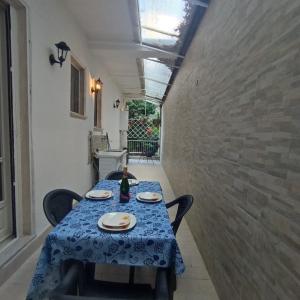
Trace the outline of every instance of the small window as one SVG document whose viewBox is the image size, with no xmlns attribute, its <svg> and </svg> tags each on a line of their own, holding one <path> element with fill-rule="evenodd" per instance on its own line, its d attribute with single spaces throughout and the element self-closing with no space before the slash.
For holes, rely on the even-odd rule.
<svg viewBox="0 0 300 300">
<path fill-rule="evenodd" d="M 71 116 L 75 116 L 77 115 L 83 117 L 85 113 L 84 108 L 85 101 L 84 100 L 85 75 L 85 72 L 83 67 L 72 57 L 71 58 L 71 92 L 70 107 L 71 113 L 75 113 L 76 114 Z"/>
</svg>

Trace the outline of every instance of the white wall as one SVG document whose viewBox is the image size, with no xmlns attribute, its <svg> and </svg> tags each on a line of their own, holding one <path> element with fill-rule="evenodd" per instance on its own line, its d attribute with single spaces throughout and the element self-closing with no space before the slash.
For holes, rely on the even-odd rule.
<svg viewBox="0 0 300 300">
<path fill-rule="evenodd" d="M 119 131 L 120 127 L 120 110 L 113 108 L 113 105 L 116 99 L 120 99 L 121 102 L 121 96 L 120 92 L 117 87 L 107 73 L 103 66 L 102 66 L 100 58 L 97 55 L 94 59 L 92 72 L 95 78 L 100 78 L 103 83 L 102 98 L 102 123 L 103 133 L 108 132 L 111 148 L 115 148 L 115 149 L 119 148 L 120 144 L 120 135 Z"/>
<path fill-rule="evenodd" d="M 41 233 L 48 224 L 44 216 L 42 205 L 44 195 L 53 188 L 68 188 L 81 194 L 88 190 L 92 183 L 92 169 L 88 162 L 88 133 L 93 127 L 93 98 L 89 93 L 89 86 L 86 87 L 86 120 L 77 119 L 70 117 L 70 54 L 61 69 L 58 65 L 50 66 L 48 59 L 51 51 L 49 47 L 53 47 L 54 43 L 63 40 L 71 47 L 72 53 L 86 69 L 87 73 L 91 72 L 96 77 L 100 77 L 104 84 L 103 91 L 103 123 L 104 131 L 108 131 L 113 147 L 119 147 L 119 111 L 112 108 L 114 100 L 121 97 L 119 91 L 103 69 L 100 62 L 93 57 L 87 47 L 87 41 L 83 33 L 74 21 L 72 17 L 60 1 L 54 0 L 25 0 L 29 8 L 29 14 L 31 42 L 32 96 L 31 102 L 32 116 L 33 163 L 34 167 L 33 173 L 34 209 L 36 228 L 36 233 Z"/>
</svg>

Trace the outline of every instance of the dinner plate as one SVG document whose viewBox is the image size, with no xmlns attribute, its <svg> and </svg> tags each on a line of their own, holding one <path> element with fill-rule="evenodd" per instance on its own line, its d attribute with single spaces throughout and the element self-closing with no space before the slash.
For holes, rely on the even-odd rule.
<svg viewBox="0 0 300 300">
<path fill-rule="evenodd" d="M 102 219 L 102 223 L 105 227 L 114 228 L 120 228 L 127 227 L 130 223 L 130 216 L 128 213 L 120 212 L 112 212 L 104 215 Z"/>
<path fill-rule="evenodd" d="M 111 213 L 107 213 L 103 215 L 99 218 L 98 223 L 99 228 L 103 229 L 103 230 L 115 232 L 126 231 L 132 229 L 136 224 L 136 218 L 133 214 L 127 213 L 117 212 L 113 212 Z M 129 224 L 127 226 L 117 225 L 120 227 L 110 227 L 110 225 L 107 226 L 103 225 L 103 221 L 107 224 L 115 224 L 120 217 L 121 216 L 127 216 L 129 220 Z"/>
<path fill-rule="evenodd" d="M 91 190 L 86 194 L 86 198 L 94 200 L 105 200 L 111 198 L 113 196 L 112 191 L 106 190 Z"/>
<path fill-rule="evenodd" d="M 128 179 L 129 185 L 132 186 L 140 184 L 139 183 L 139 181 L 135 179 Z M 119 184 L 121 184 L 122 180 L 119 180 Z"/>
<path fill-rule="evenodd" d="M 151 203 L 156 203 L 161 201 L 162 199 L 162 195 L 160 193 L 150 192 L 145 192 L 141 193 L 138 193 L 136 197 L 138 201 L 142 202 Z"/>
</svg>

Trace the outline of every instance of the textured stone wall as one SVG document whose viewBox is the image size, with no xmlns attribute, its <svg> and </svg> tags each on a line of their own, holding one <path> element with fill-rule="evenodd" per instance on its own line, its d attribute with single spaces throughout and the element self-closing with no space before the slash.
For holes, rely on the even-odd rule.
<svg viewBox="0 0 300 300">
<path fill-rule="evenodd" d="M 295 300 L 300 298 L 300 0 L 211 0 L 210 6 L 187 54 L 182 68 L 177 77 L 164 106 L 164 117 L 163 165 L 176 194 L 192 193 L 196 202 L 187 217 L 188 222 L 209 270 L 221 300 L 273 300 L 278 299 Z"/>
</svg>

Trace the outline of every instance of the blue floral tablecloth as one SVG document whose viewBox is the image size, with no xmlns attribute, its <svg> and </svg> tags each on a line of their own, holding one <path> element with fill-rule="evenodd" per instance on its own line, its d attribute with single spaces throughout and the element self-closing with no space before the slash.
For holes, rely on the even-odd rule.
<svg viewBox="0 0 300 300">
<path fill-rule="evenodd" d="M 47 299 L 48 292 L 57 286 L 60 281 L 59 267 L 62 261 L 69 259 L 73 259 L 98 263 L 127 265 L 132 266 L 143 266 L 166 267 L 174 264 L 177 275 L 184 272 L 184 264 L 171 227 L 167 211 L 164 202 L 152 204 L 137 202 L 136 197 L 137 193 L 146 191 L 162 193 L 159 182 L 142 181 L 130 189 L 131 197 L 129 203 L 119 203 L 119 186 L 118 181 L 104 180 L 98 183 L 94 189 L 101 189 L 112 190 L 114 195 L 111 199 L 103 201 L 87 200 L 82 200 L 49 234 L 46 239 L 28 292 L 27 299 Z M 118 211 L 133 213 L 136 217 L 138 223 L 131 231 L 119 233 L 109 233 L 98 228 L 97 221 L 104 213 Z"/>
</svg>

